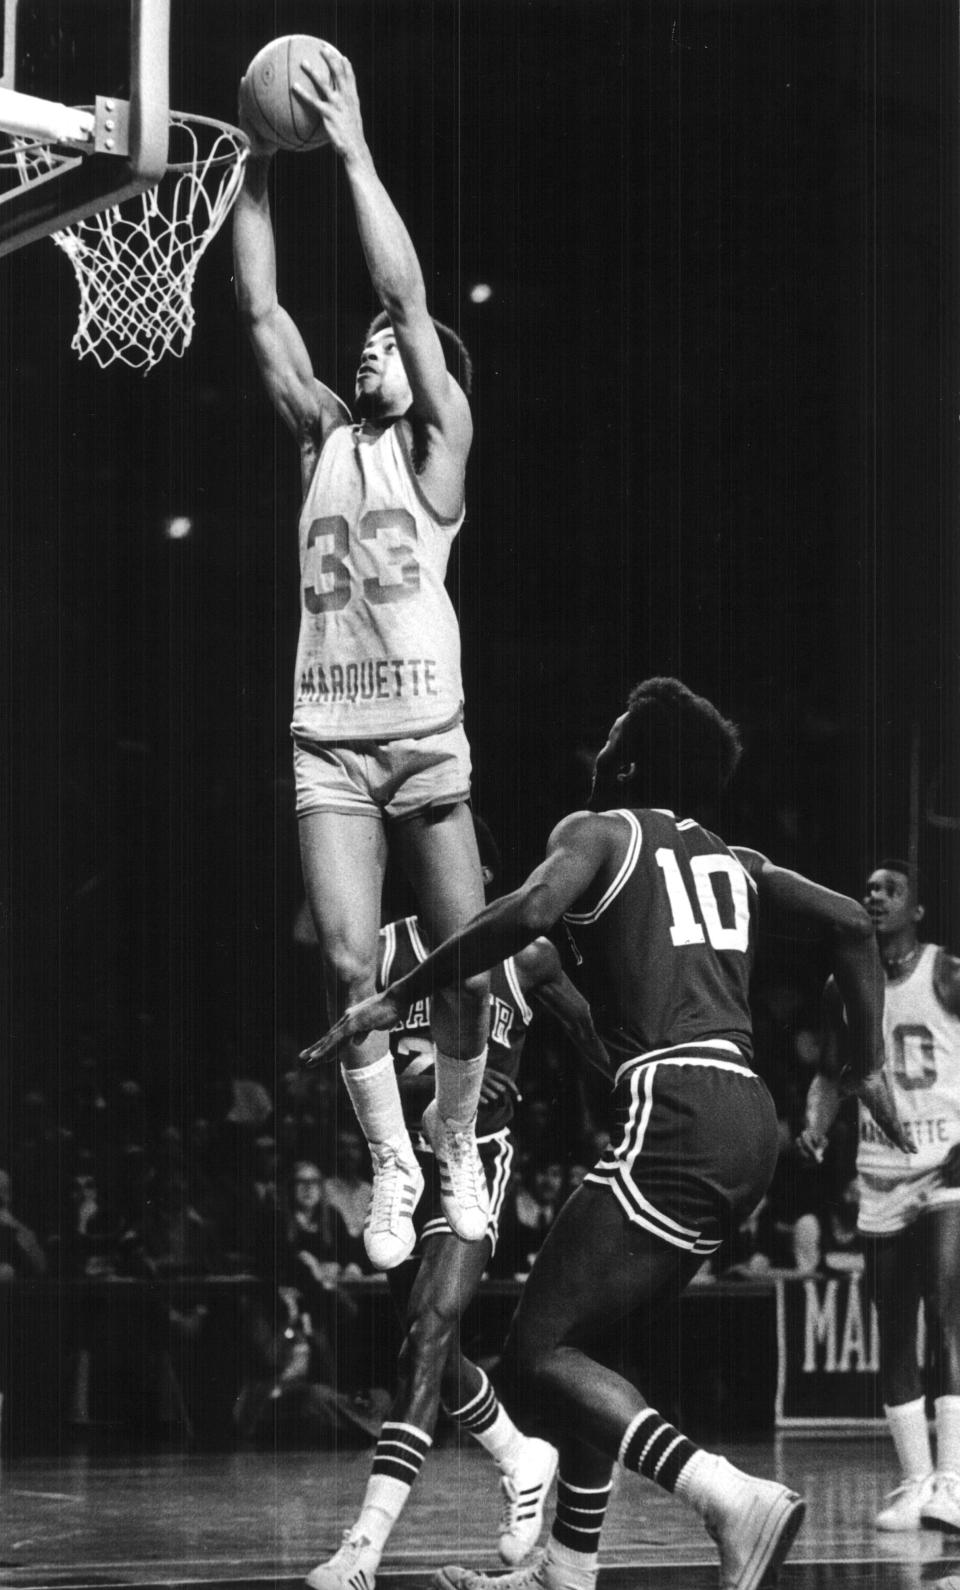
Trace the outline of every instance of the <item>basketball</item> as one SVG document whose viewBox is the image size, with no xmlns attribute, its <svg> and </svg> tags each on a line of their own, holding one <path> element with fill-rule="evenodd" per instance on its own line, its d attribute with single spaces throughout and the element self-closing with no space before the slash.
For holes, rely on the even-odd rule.
<svg viewBox="0 0 960 1590">
<path fill-rule="evenodd" d="M 287 150 L 304 152 L 323 146 L 328 140 L 321 118 L 301 102 L 293 92 L 294 85 L 298 83 L 309 91 L 314 87 L 300 67 L 305 60 L 326 80 L 328 73 L 317 38 L 296 34 L 279 37 L 265 45 L 251 61 L 241 84 L 240 95 L 243 116 L 255 134 L 267 144 Z"/>
</svg>

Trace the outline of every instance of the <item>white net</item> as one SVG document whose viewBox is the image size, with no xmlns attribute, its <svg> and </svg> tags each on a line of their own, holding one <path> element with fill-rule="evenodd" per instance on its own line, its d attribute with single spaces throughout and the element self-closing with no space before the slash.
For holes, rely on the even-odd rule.
<svg viewBox="0 0 960 1590">
<path fill-rule="evenodd" d="M 64 171 L 80 164 L 82 156 L 64 152 L 46 143 L 17 135 L 0 135 L 0 203 L 6 195 L 54 178 Z"/>
<path fill-rule="evenodd" d="M 118 360 L 146 373 L 168 353 L 180 358 L 191 342 L 195 321 L 192 293 L 198 261 L 226 218 L 237 195 L 249 149 L 244 134 L 226 124 L 173 111 L 170 118 L 170 165 L 159 186 L 52 235 L 72 263 L 80 293 L 79 322 L 71 345 L 81 357 L 91 353 L 102 368 Z"/>
</svg>

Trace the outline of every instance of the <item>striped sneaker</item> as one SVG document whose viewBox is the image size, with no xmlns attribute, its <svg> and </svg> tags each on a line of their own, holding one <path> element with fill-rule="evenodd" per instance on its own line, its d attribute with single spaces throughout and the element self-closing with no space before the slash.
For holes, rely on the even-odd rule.
<svg viewBox="0 0 960 1590">
<path fill-rule="evenodd" d="M 505 1472 L 500 1482 L 503 1500 L 499 1529 L 499 1553 L 503 1562 L 511 1566 L 521 1563 L 538 1541 L 542 1527 L 546 1499 L 557 1468 L 558 1454 L 550 1444 L 537 1438 L 530 1438 L 525 1441 L 519 1460 L 509 1472 Z"/>
<path fill-rule="evenodd" d="M 413 1216 L 424 1187 L 424 1177 L 410 1149 L 404 1156 L 402 1141 L 387 1140 L 369 1144 L 374 1175 L 371 1201 L 364 1229 L 364 1246 L 372 1265 L 381 1270 L 388 1270 L 404 1262 L 412 1254 L 416 1240 Z"/>
<path fill-rule="evenodd" d="M 376 1569 L 379 1563 L 380 1556 L 366 1536 L 347 1529 L 344 1533 L 342 1545 L 331 1559 L 313 1569 L 304 1581 L 310 1590 L 374 1590 Z"/>
<path fill-rule="evenodd" d="M 923 1527 L 923 1511 L 933 1492 L 935 1478 L 932 1471 L 925 1475 L 908 1477 L 885 1497 L 883 1506 L 876 1516 L 875 1527 L 882 1532 L 913 1532 Z"/>
<path fill-rule="evenodd" d="M 421 1127 L 436 1157 L 441 1179 L 441 1205 L 445 1218 L 456 1235 L 462 1240 L 470 1242 L 480 1241 L 486 1235 L 489 1218 L 489 1203 L 485 1173 L 478 1153 L 475 1132 L 475 1121 L 466 1129 L 454 1128 L 440 1116 L 435 1099 L 424 1112 Z"/>
</svg>

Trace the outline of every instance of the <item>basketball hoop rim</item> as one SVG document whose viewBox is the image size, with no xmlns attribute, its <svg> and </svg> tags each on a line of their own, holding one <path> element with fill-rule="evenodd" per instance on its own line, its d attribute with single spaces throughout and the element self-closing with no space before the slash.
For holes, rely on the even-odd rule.
<svg viewBox="0 0 960 1590">
<path fill-rule="evenodd" d="M 222 119 L 191 112 L 171 110 L 168 116 L 170 126 L 183 125 L 208 129 L 233 141 L 233 147 L 214 157 L 205 157 L 200 161 L 196 158 L 179 161 L 167 161 L 166 174 L 182 174 L 196 170 L 198 163 L 202 163 L 208 171 L 232 164 L 240 156 L 249 153 L 250 141 L 246 134 L 233 124 Z M 6 134 L 12 143 L 16 136 L 18 153 L 26 155 L 36 150 L 57 148 L 67 150 L 74 156 L 85 157 L 85 152 L 74 144 L 65 144 L 60 141 L 40 138 L 28 140 L 22 135 Z M 94 106 L 82 105 L 72 108 L 93 112 Z"/>
</svg>

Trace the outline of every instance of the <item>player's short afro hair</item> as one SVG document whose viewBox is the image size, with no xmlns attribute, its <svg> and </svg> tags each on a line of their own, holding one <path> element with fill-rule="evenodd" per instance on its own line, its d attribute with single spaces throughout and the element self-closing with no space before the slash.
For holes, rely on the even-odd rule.
<svg viewBox="0 0 960 1590">
<path fill-rule="evenodd" d="M 629 783 L 631 798 L 644 797 L 637 804 L 666 806 L 678 812 L 691 811 L 716 801 L 734 774 L 742 756 L 741 731 L 704 697 L 695 694 L 677 678 L 652 677 L 635 686 L 629 694 L 621 744 L 624 763 L 632 763 L 635 771 Z"/>
<path fill-rule="evenodd" d="M 456 331 L 431 316 L 442 346 L 448 371 L 453 375 L 465 394 L 469 395 L 472 387 L 473 373 L 472 358 Z M 365 341 L 392 323 L 386 310 L 380 310 L 370 323 L 365 334 Z"/>
</svg>

